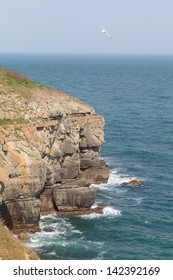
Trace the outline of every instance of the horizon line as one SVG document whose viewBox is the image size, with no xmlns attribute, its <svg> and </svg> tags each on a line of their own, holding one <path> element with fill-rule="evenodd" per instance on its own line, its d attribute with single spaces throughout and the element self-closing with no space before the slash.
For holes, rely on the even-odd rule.
<svg viewBox="0 0 173 280">
<path fill-rule="evenodd" d="M 130 56 L 137 56 L 141 55 L 145 56 L 149 55 L 147 56 L 173 56 L 173 52 L 171 53 L 164 53 L 150 52 L 152 53 L 144 52 L 138 52 L 134 53 L 122 52 L 93 52 L 95 51 L 91 52 L 24 52 L 26 51 L 18 52 L 19 51 L 13 52 L 6 52 L 0 51 L 0 55 L 36 55 L 112 55 L 123 56 L 121 55 Z"/>
</svg>

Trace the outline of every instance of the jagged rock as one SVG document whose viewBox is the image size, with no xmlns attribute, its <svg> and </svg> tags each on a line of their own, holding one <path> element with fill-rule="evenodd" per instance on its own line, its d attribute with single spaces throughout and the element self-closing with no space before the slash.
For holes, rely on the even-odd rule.
<svg viewBox="0 0 173 280">
<path fill-rule="evenodd" d="M 59 162 L 54 161 L 51 166 L 52 167 L 48 166 L 47 168 L 46 181 L 45 185 L 48 186 L 53 186 L 54 184 L 61 183 L 62 179 L 62 170 L 61 166 Z"/>
<path fill-rule="evenodd" d="M 79 122 L 81 134 L 80 148 L 90 147 L 99 147 L 103 144 L 104 140 L 104 136 L 103 131 L 104 121 L 103 117 L 98 116 L 94 115 L 89 116 L 91 117 L 86 117 L 83 121 L 83 123 Z"/>
<path fill-rule="evenodd" d="M 51 232 L 55 231 L 55 229 L 51 227 L 47 227 L 43 228 L 43 231 L 47 232 Z"/>
<path fill-rule="evenodd" d="M 80 151 L 81 168 L 82 169 L 87 169 L 91 167 L 98 167 L 99 165 L 99 147 L 94 147 L 90 148 L 84 147 L 86 148 L 81 148 Z"/>
<path fill-rule="evenodd" d="M 135 178 L 137 179 L 134 179 L 121 183 L 122 186 L 132 186 L 136 187 L 141 186 L 143 182 L 140 178 Z"/>
<path fill-rule="evenodd" d="M 104 206 L 96 206 L 98 207 L 94 207 L 92 210 L 92 213 L 103 214 L 103 209 L 106 207 Z"/>
<path fill-rule="evenodd" d="M 95 167 L 91 167 L 87 169 L 83 170 L 81 170 L 81 175 L 79 176 L 85 179 L 85 183 L 92 184 L 94 184 L 107 183 L 109 176 L 109 168 L 107 164 L 106 164 L 104 160 L 100 160 L 97 166 Z"/>
<path fill-rule="evenodd" d="M 78 177 L 80 169 L 80 159 L 79 154 L 75 153 L 73 154 L 65 157 L 63 162 L 62 163 L 62 179 L 73 179 Z"/>
</svg>

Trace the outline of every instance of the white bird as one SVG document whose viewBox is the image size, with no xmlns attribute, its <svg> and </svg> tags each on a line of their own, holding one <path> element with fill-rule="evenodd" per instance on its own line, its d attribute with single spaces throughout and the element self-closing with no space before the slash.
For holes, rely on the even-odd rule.
<svg viewBox="0 0 173 280">
<path fill-rule="evenodd" d="M 107 31 L 104 26 L 100 26 L 101 28 L 101 32 L 107 34 L 109 38 L 110 40 L 111 38 L 111 36 Z"/>
</svg>

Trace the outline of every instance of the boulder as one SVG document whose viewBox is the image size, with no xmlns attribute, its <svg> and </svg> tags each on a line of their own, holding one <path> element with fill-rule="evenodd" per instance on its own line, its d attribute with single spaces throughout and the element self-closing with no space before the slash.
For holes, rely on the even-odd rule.
<svg viewBox="0 0 173 280">
<path fill-rule="evenodd" d="M 53 192 L 53 200 L 56 206 L 58 211 L 67 211 L 65 212 L 72 211 L 77 211 L 81 209 L 81 208 L 88 209 L 94 204 L 96 196 L 96 191 L 90 188 L 84 187 L 80 187 L 74 188 L 66 186 L 63 189 L 55 188 Z"/>
<path fill-rule="evenodd" d="M 121 186 L 132 186 L 137 187 L 142 185 L 143 183 L 143 182 L 140 178 L 137 178 L 127 181 L 121 183 Z"/>
<path fill-rule="evenodd" d="M 18 238 L 23 242 L 30 242 L 31 240 L 29 236 L 26 232 L 22 232 L 18 234 Z"/>
</svg>

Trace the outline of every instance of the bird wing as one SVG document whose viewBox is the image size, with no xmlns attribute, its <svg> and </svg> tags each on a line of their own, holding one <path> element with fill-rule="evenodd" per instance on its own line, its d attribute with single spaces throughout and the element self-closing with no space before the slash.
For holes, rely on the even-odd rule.
<svg viewBox="0 0 173 280">
<path fill-rule="evenodd" d="M 111 40 L 111 35 L 106 31 L 105 32 L 109 37 Z"/>
<path fill-rule="evenodd" d="M 111 40 L 111 36 L 107 31 L 104 26 L 100 25 L 101 29 L 101 32 L 106 33 L 109 37 Z"/>
</svg>

